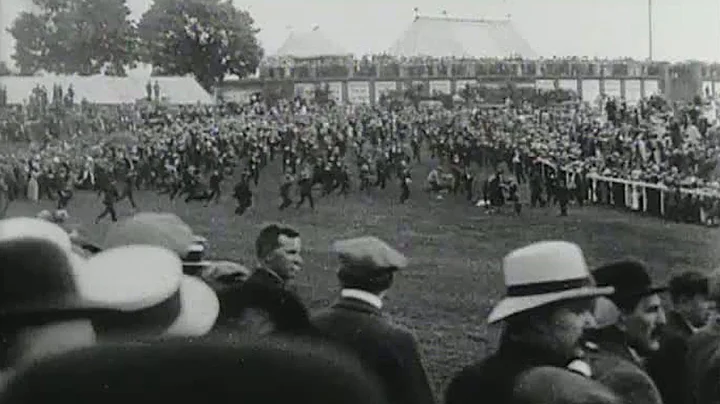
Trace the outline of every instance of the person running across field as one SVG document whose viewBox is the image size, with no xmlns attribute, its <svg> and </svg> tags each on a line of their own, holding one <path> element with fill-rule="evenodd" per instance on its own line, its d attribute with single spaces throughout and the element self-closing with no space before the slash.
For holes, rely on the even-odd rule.
<svg viewBox="0 0 720 404">
<path fill-rule="evenodd" d="M 280 193 L 282 201 L 281 205 L 279 206 L 279 210 L 283 210 L 291 206 L 293 201 L 290 195 L 291 189 L 293 184 L 295 180 L 293 176 L 290 172 L 287 172 L 283 178 L 283 182 L 280 187 Z"/>
<path fill-rule="evenodd" d="M 252 206 L 252 192 L 249 184 L 251 177 L 250 173 L 244 172 L 241 177 L 240 181 L 236 185 L 234 189 L 234 197 L 237 201 L 238 205 L 235 210 L 235 214 L 241 216 Z"/>
<path fill-rule="evenodd" d="M 401 163 L 402 168 L 400 178 L 401 192 L 400 203 L 403 204 L 409 199 L 410 195 L 410 190 L 409 186 L 412 182 L 411 174 L 410 170 L 407 165 L 407 163 L 404 159 Z"/>
<path fill-rule="evenodd" d="M 103 204 L 105 208 L 101 214 L 95 219 L 96 225 L 102 219 L 109 214 L 113 223 L 118 221 L 117 214 L 115 208 L 115 204 L 119 198 L 119 193 L 116 186 L 116 182 L 113 178 L 106 186 L 102 191 L 103 197 Z"/>
<path fill-rule="evenodd" d="M 223 176 L 220 170 L 214 170 L 209 179 L 209 191 L 206 197 L 206 202 L 204 206 L 207 207 L 214 198 L 216 204 L 220 203 L 221 191 L 221 185 L 223 178 Z"/>
<path fill-rule="evenodd" d="M 312 194 L 312 180 L 311 175 L 309 170 L 305 170 L 302 174 L 299 183 L 300 199 L 296 205 L 296 209 L 299 209 L 304 203 L 307 199 L 309 203 L 312 210 L 314 210 L 314 202 Z"/>
</svg>

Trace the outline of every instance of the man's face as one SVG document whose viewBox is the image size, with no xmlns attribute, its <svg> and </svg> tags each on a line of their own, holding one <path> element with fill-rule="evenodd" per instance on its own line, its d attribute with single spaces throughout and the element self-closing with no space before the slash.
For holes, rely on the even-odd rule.
<svg viewBox="0 0 720 404">
<path fill-rule="evenodd" d="M 666 323 L 666 318 L 659 294 L 654 294 L 642 298 L 638 303 L 633 311 L 629 313 L 623 313 L 621 316 L 621 321 L 629 343 L 631 347 L 638 351 L 639 354 L 644 355 L 657 351 L 661 334 L 662 328 Z"/>
<path fill-rule="evenodd" d="M 710 316 L 713 304 L 713 302 L 706 295 L 697 294 L 681 303 L 681 312 L 686 319 L 693 327 L 700 328 L 706 324 Z"/>
<path fill-rule="evenodd" d="M 291 238 L 281 234 L 278 239 L 279 246 L 268 255 L 265 260 L 267 267 L 276 273 L 285 280 L 290 280 L 294 278 L 298 272 L 302 269 L 303 261 L 301 254 L 301 240 L 299 237 Z"/>
<path fill-rule="evenodd" d="M 541 325 L 542 334 L 540 337 L 547 340 L 548 348 L 554 352 L 568 359 L 572 359 L 578 350 L 580 338 L 583 336 L 585 330 L 595 324 L 592 312 L 594 299 L 582 299 L 578 300 L 569 301 L 557 307 Z"/>
</svg>

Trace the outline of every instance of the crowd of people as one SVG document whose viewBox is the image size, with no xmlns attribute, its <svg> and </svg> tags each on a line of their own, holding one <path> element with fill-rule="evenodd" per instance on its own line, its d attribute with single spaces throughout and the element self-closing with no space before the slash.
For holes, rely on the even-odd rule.
<svg viewBox="0 0 720 404">
<path fill-rule="evenodd" d="M 702 404 L 720 401 L 717 372 L 720 367 L 720 318 L 714 309 L 720 297 L 720 273 L 680 272 L 667 285 L 655 284 L 645 263 L 629 259 L 606 263 L 591 271 L 579 246 L 567 241 L 541 241 L 509 252 L 501 262 L 507 295 L 495 305 L 488 318 L 490 324 L 504 323 L 498 351 L 457 372 L 442 392 L 432 389 L 422 353 L 412 331 L 396 325 L 382 313 L 384 300 L 409 264 L 406 256 L 382 240 L 369 236 L 334 241 L 329 249 L 338 259 L 337 281 L 341 289 L 335 303 L 311 312 L 295 291 L 294 280 L 303 267 L 302 234 L 290 227 L 272 224 L 262 228 L 255 241 L 256 268 L 251 269 L 234 263 L 208 261 L 205 253 L 212 242 L 198 235 L 174 213 L 138 213 L 112 226 L 102 240 L 87 240 L 63 227 L 67 216 L 43 213 L 36 218 L 18 217 L 0 220 L 0 403 L 38 403 L 56 399 L 75 403 L 169 400 L 179 403 L 240 401 L 246 403 L 438 403 L 457 404 L 482 402 L 503 403 L 593 403 Z M 661 296 L 669 291 L 671 307 L 666 309 Z"/>
<path fill-rule="evenodd" d="M 675 106 L 658 97 L 643 100 L 637 105 L 628 105 L 623 100 L 605 99 L 592 106 L 575 102 L 538 106 L 526 101 L 492 105 L 467 102 L 449 108 L 408 105 L 374 106 L 320 105 L 300 98 L 268 106 L 258 98 L 250 105 L 225 104 L 213 107 L 172 107 L 153 102 L 111 108 L 70 102 L 68 92 L 56 89 L 54 99 L 34 93 L 32 105 L 6 108 L 0 124 L 3 140 L 28 143 L 0 151 L 0 212 L 15 199 L 57 199 L 59 209 L 70 209 L 75 190 L 93 190 L 104 194 L 105 214 L 117 221 L 114 205 L 125 197 L 135 209 L 134 192 L 149 190 L 187 201 L 218 202 L 228 187 L 240 215 L 250 208 L 263 172 L 274 160 L 281 160 L 280 209 L 308 203 L 313 210 L 318 187 L 323 195 L 394 189 L 401 204 L 411 199 L 414 181 L 440 199 L 444 193 L 462 194 L 472 204 L 481 199 L 490 209 L 528 200 L 531 207 L 558 202 L 564 213 L 568 203 L 600 202 L 613 190 L 592 189 L 589 182 L 597 175 L 666 186 L 663 194 L 666 218 L 697 222 L 700 206 L 708 217 L 717 217 L 717 194 L 720 190 L 717 167 L 720 150 L 714 101 Z M 680 188 L 702 190 L 704 196 L 687 196 Z M 228 179 L 240 179 L 230 187 L 224 186 Z M 27 122 L 41 123 L 30 129 Z"/>
<path fill-rule="evenodd" d="M 568 78 L 586 76 L 606 76 L 622 77 L 661 76 L 663 63 L 621 59 L 615 60 L 591 58 L 578 58 L 526 59 L 518 57 L 501 58 L 419 57 L 397 57 L 386 54 L 368 55 L 357 58 L 345 55 L 306 60 L 296 60 L 292 58 L 269 57 L 262 63 L 261 76 L 273 79 L 305 79 L 313 77 L 329 78 L 334 77 L 377 77 L 386 78 L 409 77 L 481 77 L 485 76 L 514 77 L 527 77 L 544 76 Z M 707 77 L 712 76 L 708 69 Z"/>
<path fill-rule="evenodd" d="M 299 99 L 268 105 L 258 98 L 248 106 L 226 104 L 213 107 L 169 107 L 156 102 L 111 108 L 68 102 L 68 93 L 55 89 L 53 100 L 37 91 L 31 112 L 22 107 L 3 108 L 2 139 L 29 142 L 2 150 L 0 188 L 3 216 L 9 200 L 51 198 L 58 208 L 32 217 L 0 219 L 0 403 L 28 403 L 52 400 L 120 402 L 128 397 L 179 401 L 310 402 L 434 403 L 440 397 L 448 404 L 473 403 L 479 401 L 515 403 L 712 403 L 720 399 L 717 381 L 719 334 L 712 303 L 720 298 L 718 274 L 683 273 L 669 282 L 672 310 L 666 315 L 660 296 L 668 287 L 653 284 L 645 264 L 630 260 L 608 263 L 590 272 L 580 248 L 569 242 L 543 241 L 509 253 L 502 262 L 508 296 L 497 304 L 487 321 L 505 324 L 499 351 L 459 372 L 442 392 L 433 390 L 417 341 L 409 330 L 399 328 L 383 317 L 383 300 L 408 263 L 406 257 L 384 241 L 370 236 L 334 242 L 330 249 L 338 256 L 339 301 L 318 312 L 310 312 L 293 288 L 293 279 L 303 265 L 301 233 L 276 224 L 265 227 L 255 241 L 257 268 L 206 259 L 211 241 L 199 236 L 177 216 L 167 213 L 141 213 L 119 218 L 114 205 L 125 198 L 137 210 L 134 192 L 153 192 L 190 203 L 222 203 L 226 180 L 239 180 L 232 188 L 239 216 L 252 206 L 256 187 L 280 166 L 280 209 L 315 205 L 314 197 L 396 191 L 399 204 L 412 199 L 414 176 L 434 198 L 460 193 L 462 203 L 484 202 L 490 212 L 501 211 L 509 202 L 517 215 L 528 198 L 532 207 L 556 202 L 565 216 L 570 202 L 590 203 L 588 180 L 595 174 L 667 185 L 669 198 L 680 186 L 718 192 L 716 117 L 710 113 L 712 102 L 674 106 L 656 97 L 633 106 L 610 98 L 591 105 L 572 103 L 540 107 L 527 102 L 498 105 L 462 104 L 452 108 L 322 105 Z M 90 239 L 66 226 L 76 192 L 95 192 L 103 196 L 97 219 L 115 221 L 102 240 Z M 681 211 L 697 202 L 670 199 L 666 205 L 676 218 L 693 216 Z M 55 119 L 55 129 L 28 129 L 25 119 L 44 120 L 49 114 Z"/>
</svg>

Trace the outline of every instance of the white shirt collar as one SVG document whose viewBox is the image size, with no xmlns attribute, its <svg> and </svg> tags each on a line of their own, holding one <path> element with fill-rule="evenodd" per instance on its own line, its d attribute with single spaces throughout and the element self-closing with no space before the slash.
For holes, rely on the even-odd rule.
<svg viewBox="0 0 720 404">
<path fill-rule="evenodd" d="M 353 298 L 367 303 L 377 308 L 378 309 L 382 309 L 382 299 L 378 296 L 368 292 L 362 290 L 354 289 L 341 289 L 341 297 L 349 298 Z"/>
</svg>

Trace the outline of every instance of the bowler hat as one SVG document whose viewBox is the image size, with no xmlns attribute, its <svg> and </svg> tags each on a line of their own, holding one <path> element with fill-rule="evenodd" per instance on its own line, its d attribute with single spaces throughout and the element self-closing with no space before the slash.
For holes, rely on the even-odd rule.
<svg viewBox="0 0 720 404">
<path fill-rule="evenodd" d="M 592 273 L 596 281 L 599 286 L 609 286 L 613 287 L 615 291 L 610 298 L 616 304 L 624 299 L 647 296 L 667 290 L 667 286 L 657 285 L 653 284 L 646 265 L 640 261 L 632 259 L 624 259 L 607 264 L 595 269 Z"/>
<path fill-rule="evenodd" d="M 519 313 L 560 301 L 609 295 L 614 291 L 611 287 L 597 287 L 588 269 L 581 248 L 575 244 L 562 241 L 543 241 L 513 251 L 503 259 L 503 269 L 506 287 L 506 296 L 493 308 L 487 320 L 490 324 Z"/>
</svg>

